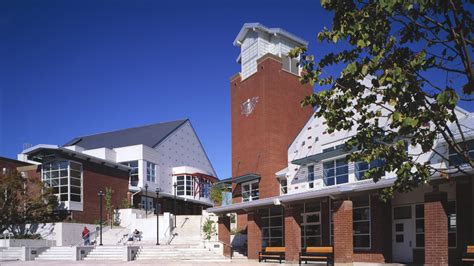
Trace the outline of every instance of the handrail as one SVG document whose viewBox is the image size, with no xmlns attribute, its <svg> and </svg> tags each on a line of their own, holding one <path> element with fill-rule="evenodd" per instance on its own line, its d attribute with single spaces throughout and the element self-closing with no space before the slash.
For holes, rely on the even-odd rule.
<svg viewBox="0 0 474 266">
<path fill-rule="evenodd" d="M 223 242 L 224 241 L 218 240 L 218 242 L 223 244 L 224 246 L 228 246 L 230 249 L 230 259 L 232 259 L 233 255 L 233 246 L 231 244 Z"/>
</svg>

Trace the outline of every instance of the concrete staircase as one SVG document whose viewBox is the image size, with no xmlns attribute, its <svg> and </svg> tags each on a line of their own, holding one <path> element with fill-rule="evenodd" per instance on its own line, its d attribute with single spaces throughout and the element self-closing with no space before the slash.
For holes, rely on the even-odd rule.
<svg viewBox="0 0 474 266">
<path fill-rule="evenodd" d="M 216 261 L 225 262 L 230 260 L 222 255 L 213 252 L 199 245 L 189 245 L 179 244 L 177 245 L 162 245 L 158 246 L 154 245 L 150 245 L 142 246 L 137 253 L 135 260 L 142 261 L 146 260 L 171 261 L 197 261 L 201 262 L 210 261 Z"/>
<path fill-rule="evenodd" d="M 201 224 L 202 216 L 198 215 L 190 215 L 186 216 L 177 216 L 176 225 L 176 229 L 175 227 L 172 231 L 173 236 L 170 245 L 202 245 L 203 242 L 201 234 Z"/>
<path fill-rule="evenodd" d="M 56 247 L 52 247 L 43 252 L 36 257 L 35 260 L 72 260 L 73 258 L 72 248 L 68 246 L 60 247 L 62 246 L 58 246 Z"/>
<path fill-rule="evenodd" d="M 0 250 L 0 261 L 15 260 L 20 260 L 23 250 L 22 252 L 22 247 L 8 247 L 8 248 Z"/>
<path fill-rule="evenodd" d="M 115 245 L 119 244 L 120 241 L 123 240 L 125 234 L 130 234 L 130 230 L 129 228 L 119 227 L 114 227 L 111 229 L 107 229 L 107 231 L 103 231 L 102 237 L 102 241 L 103 245 Z M 97 234 L 96 240 L 97 242 L 97 246 L 100 242 L 100 238 L 99 234 Z"/>
<path fill-rule="evenodd" d="M 247 251 L 242 247 L 234 247 L 232 257 L 233 260 L 246 260 L 248 259 L 247 255 Z"/>
<path fill-rule="evenodd" d="M 103 245 L 105 246 L 97 246 L 83 259 L 86 260 L 100 260 L 104 261 L 109 260 L 122 260 L 124 257 L 124 252 L 123 246 L 111 245 L 107 246 Z"/>
</svg>

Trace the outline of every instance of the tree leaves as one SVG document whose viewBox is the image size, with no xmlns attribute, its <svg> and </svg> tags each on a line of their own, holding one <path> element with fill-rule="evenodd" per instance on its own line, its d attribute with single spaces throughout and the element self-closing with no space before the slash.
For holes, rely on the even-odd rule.
<svg viewBox="0 0 474 266">
<path fill-rule="evenodd" d="M 327 124 L 327 132 L 356 129 L 358 133 L 349 139 L 346 144 L 349 148 L 357 147 L 358 151 L 349 155 L 349 159 L 354 161 L 361 160 L 369 162 L 376 159 L 385 161 L 380 169 L 368 172 L 375 182 L 388 172 L 396 173 L 397 177 L 394 187 L 386 189 L 383 197 L 388 198 L 395 191 L 408 191 L 427 181 L 432 172 L 445 170 L 433 167 L 410 157 L 406 147 L 407 143 L 426 152 L 432 152 L 435 141 L 441 136 L 451 145 L 456 145 L 456 140 L 451 138 L 449 133 L 443 134 L 444 130 L 449 130 L 449 124 L 457 121 L 455 109 L 458 102 L 474 91 L 474 86 L 471 56 L 467 56 L 465 45 L 472 54 L 474 23 L 468 10 L 469 3 L 455 2 L 456 10 L 449 4 L 440 4 L 434 1 L 420 1 L 384 0 L 367 2 L 347 0 L 334 1 L 330 0 L 321 0 L 322 7 L 333 13 L 332 28 L 326 27 L 318 33 L 318 41 L 330 43 L 347 42 L 349 48 L 323 55 L 317 60 L 302 49 L 295 49 L 290 54 L 295 57 L 300 56 L 304 74 L 301 78 L 301 82 L 325 86 L 329 85 L 331 89 L 323 89 L 303 99 L 302 104 L 317 107 L 316 116 L 324 118 Z M 426 73 L 442 70 L 444 75 L 453 69 L 461 85 L 457 87 L 446 83 L 437 83 L 433 80 L 426 78 Z M 338 77 L 332 76 L 327 69 L 341 65 L 342 70 Z M 460 96 L 461 90 L 467 95 Z M 459 65 L 464 67 L 460 72 Z M 371 80 L 364 83 L 360 80 Z M 462 150 L 457 149 L 461 155 Z"/>
</svg>

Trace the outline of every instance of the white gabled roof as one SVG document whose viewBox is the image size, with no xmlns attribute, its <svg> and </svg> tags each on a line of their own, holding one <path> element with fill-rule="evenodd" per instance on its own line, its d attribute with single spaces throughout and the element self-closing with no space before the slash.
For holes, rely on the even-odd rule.
<svg viewBox="0 0 474 266">
<path fill-rule="evenodd" d="M 269 28 L 259 23 L 245 23 L 238 34 L 233 43 L 234 46 L 240 46 L 241 43 L 247 34 L 248 31 L 251 30 L 258 29 L 269 34 L 281 35 L 293 41 L 302 46 L 306 47 L 309 43 L 307 41 L 299 37 L 280 28 Z"/>
</svg>

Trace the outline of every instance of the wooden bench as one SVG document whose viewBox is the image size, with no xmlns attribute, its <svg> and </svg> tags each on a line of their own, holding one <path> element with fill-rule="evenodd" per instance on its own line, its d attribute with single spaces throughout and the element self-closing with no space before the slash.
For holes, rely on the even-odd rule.
<svg viewBox="0 0 474 266">
<path fill-rule="evenodd" d="M 285 259 L 285 247 L 267 247 L 261 252 L 259 252 L 258 257 L 260 263 L 262 260 L 266 262 L 267 259 L 279 260 L 279 264 L 280 263 Z"/>
<path fill-rule="evenodd" d="M 300 266 L 303 261 L 306 263 L 309 261 L 326 261 L 327 265 L 333 265 L 334 263 L 334 256 L 333 247 L 329 246 L 325 247 L 309 247 L 305 248 L 302 252 L 300 252 L 299 258 L 299 262 Z"/>
<path fill-rule="evenodd" d="M 463 264 L 474 264 L 474 245 L 468 245 L 466 249 L 466 251 L 462 258 L 462 260 Z"/>
</svg>

